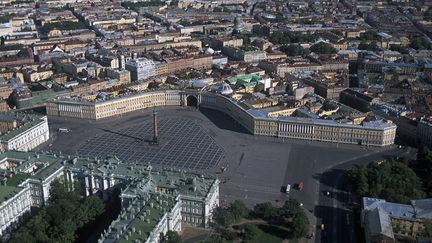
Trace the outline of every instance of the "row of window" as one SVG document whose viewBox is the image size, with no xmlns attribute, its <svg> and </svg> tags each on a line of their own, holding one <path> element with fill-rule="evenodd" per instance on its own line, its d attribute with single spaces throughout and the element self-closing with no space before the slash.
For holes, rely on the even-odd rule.
<svg viewBox="0 0 432 243">
<path fill-rule="evenodd" d="M 198 224 L 202 224 L 203 222 L 203 221 L 202 217 L 185 216 L 184 216 L 182 216 L 182 221 L 187 222 Z"/>
<path fill-rule="evenodd" d="M 186 207 L 182 207 L 182 212 L 188 213 L 201 214 L 202 214 L 202 209 L 200 208 L 194 208 Z"/>
</svg>

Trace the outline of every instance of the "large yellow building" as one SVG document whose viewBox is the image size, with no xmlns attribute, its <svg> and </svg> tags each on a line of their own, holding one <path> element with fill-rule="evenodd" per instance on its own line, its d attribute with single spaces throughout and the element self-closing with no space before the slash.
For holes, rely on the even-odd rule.
<svg viewBox="0 0 432 243">
<path fill-rule="evenodd" d="M 377 121 L 365 122 L 361 125 L 345 124 L 330 120 L 286 116 L 284 117 L 273 117 L 267 112 L 263 110 L 253 109 L 246 110 L 240 106 L 233 100 L 227 97 L 210 93 L 202 93 L 200 106 L 225 112 L 242 125 L 250 132 L 256 135 L 309 140 L 350 144 L 377 146 L 393 145 L 396 133 L 396 125 L 390 122 Z"/>
<path fill-rule="evenodd" d="M 384 146 L 393 144 L 396 133 L 396 125 L 390 122 L 378 121 L 363 122 L 362 125 L 339 123 L 332 120 L 285 116 L 272 116 L 268 111 L 256 109 L 246 109 L 241 106 L 234 100 L 230 98 L 219 94 L 208 92 L 203 93 L 175 90 L 161 90 L 136 94 L 105 100 L 101 100 L 93 102 L 81 100 L 63 99 L 54 100 L 47 103 L 47 114 L 50 116 L 70 117 L 82 119 L 100 119 L 118 115 L 137 110 L 161 106 L 177 106 L 186 105 L 191 98 L 195 99 L 200 107 L 218 110 L 224 112 L 248 130 L 251 134 L 256 135 L 298 139 L 320 141 L 347 144 L 355 144 L 371 146 Z"/>
<path fill-rule="evenodd" d="M 137 110 L 160 106 L 168 106 L 172 105 L 179 106 L 181 100 L 180 95 L 180 91 L 175 91 L 168 90 L 164 91 L 147 92 L 104 100 L 88 101 L 80 99 L 61 99 L 53 100 L 47 103 L 47 116 L 55 116 L 76 118 L 83 119 L 91 119 L 95 120 L 118 115 Z"/>
</svg>

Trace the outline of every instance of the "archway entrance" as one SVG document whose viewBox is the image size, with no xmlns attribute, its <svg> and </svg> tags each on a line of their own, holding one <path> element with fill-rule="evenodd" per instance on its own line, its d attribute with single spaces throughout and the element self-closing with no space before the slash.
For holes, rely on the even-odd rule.
<svg viewBox="0 0 432 243">
<path fill-rule="evenodd" d="M 190 106 L 198 108 L 198 101 L 197 97 L 193 96 L 194 95 L 189 95 L 186 100 L 187 107 L 188 106 Z"/>
</svg>

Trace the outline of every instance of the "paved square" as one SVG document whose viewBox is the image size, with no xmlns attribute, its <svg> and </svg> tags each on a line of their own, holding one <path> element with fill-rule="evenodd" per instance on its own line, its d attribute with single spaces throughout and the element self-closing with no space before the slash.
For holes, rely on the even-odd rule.
<svg viewBox="0 0 432 243">
<path fill-rule="evenodd" d="M 123 161 L 134 161 L 138 163 L 156 165 L 164 167 L 174 167 L 182 169 L 200 170 L 204 170 L 216 167 L 224 154 L 223 150 L 215 142 L 203 129 L 197 122 L 191 119 L 179 118 L 169 118 L 158 121 L 160 145 L 150 145 L 148 141 L 152 140 L 153 132 L 153 125 L 151 121 L 146 121 L 141 125 L 129 127 L 125 129 L 115 131 L 102 129 L 103 133 L 92 138 L 78 149 L 78 154 L 82 156 L 99 157 L 112 156 L 116 156 Z"/>
</svg>

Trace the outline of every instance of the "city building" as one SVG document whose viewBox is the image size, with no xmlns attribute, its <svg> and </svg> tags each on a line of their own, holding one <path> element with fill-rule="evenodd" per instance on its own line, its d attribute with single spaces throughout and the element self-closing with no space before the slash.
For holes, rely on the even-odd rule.
<svg viewBox="0 0 432 243">
<path fill-rule="evenodd" d="M 0 153 L 0 167 L 4 172 L 0 176 L 3 183 L 0 187 L 0 237 L 6 241 L 10 236 L 10 232 L 18 226 L 29 212 L 31 207 L 40 207 L 45 206 L 49 198 L 50 185 L 58 178 L 70 183 L 77 182 L 82 187 L 87 196 L 100 192 L 105 199 L 112 188 L 121 188 L 122 213 L 118 217 L 100 237 L 99 242 L 116 242 L 120 239 L 139 239 L 143 242 L 160 242 L 160 233 L 165 233 L 169 230 L 180 231 L 183 224 L 206 228 L 211 225 L 213 209 L 219 205 L 219 180 L 196 174 L 170 170 L 153 171 L 150 166 L 119 161 L 116 157 L 98 158 L 82 158 L 46 153 L 33 153 L 9 151 Z"/>
<path fill-rule="evenodd" d="M 75 98 L 62 98 L 50 101 L 47 105 L 47 115 L 51 116 L 68 117 L 82 119 L 90 119 L 97 120 L 114 116 L 137 110 L 161 106 L 180 106 L 182 98 L 181 92 L 177 90 L 168 90 L 164 91 L 145 92 L 127 95 L 122 96 L 110 99 L 104 99 L 91 101 Z"/>
<path fill-rule="evenodd" d="M 418 122 L 417 129 L 417 138 L 420 145 L 425 146 L 429 148 L 432 148 L 432 122 L 430 118 L 423 118 Z"/>
<path fill-rule="evenodd" d="M 372 109 L 370 109 L 371 105 L 376 103 L 380 100 L 378 99 L 380 98 L 371 96 L 362 92 L 357 91 L 352 89 L 346 89 L 340 93 L 339 99 L 341 103 L 342 103 L 363 112 L 368 112 Z"/>
<path fill-rule="evenodd" d="M 410 204 L 402 204 L 387 202 L 382 199 L 363 197 L 362 204 L 361 223 L 364 228 L 367 243 L 378 242 L 398 242 L 398 237 L 407 240 L 415 241 L 421 239 L 421 235 L 424 228 L 424 223 L 432 220 L 432 199 L 426 199 L 412 200 Z"/>
<path fill-rule="evenodd" d="M 321 118 L 317 114 L 310 115 L 306 113 L 300 116 L 280 116 L 276 117 L 267 111 L 251 107 L 245 108 L 239 105 L 236 100 L 227 97 L 213 92 L 205 92 L 170 90 L 155 91 L 133 94 L 105 100 L 90 101 L 79 99 L 63 99 L 51 100 L 47 105 L 47 116 L 71 117 L 81 119 L 100 119 L 123 114 L 132 111 L 160 106 L 183 106 L 195 103 L 200 107 L 219 110 L 230 116 L 247 129 L 250 133 L 255 135 L 310 140 L 371 146 L 386 146 L 394 143 L 396 132 L 396 125 L 389 121 L 376 120 L 366 121 L 363 116 L 357 119 L 356 114 L 351 114 L 348 121 L 342 120 L 342 122 Z M 269 106 L 275 104 L 269 102 Z M 331 113 L 327 114 L 331 117 Z"/>
<path fill-rule="evenodd" d="M 233 60 L 237 61 L 241 61 L 249 63 L 257 63 L 261 61 L 266 60 L 267 58 L 266 52 L 262 51 L 255 47 L 251 46 L 242 46 L 237 48 L 235 47 L 225 46 L 222 51 L 223 53 Z"/>
<path fill-rule="evenodd" d="M 155 68 L 155 64 L 152 60 L 145 58 L 139 58 L 137 59 L 132 59 L 127 63 L 125 68 L 130 71 L 130 73 L 132 81 L 143 80 L 156 75 Z"/>
<path fill-rule="evenodd" d="M 362 125 L 358 125 L 345 123 L 339 123 L 333 120 L 328 120 L 317 118 L 298 117 L 288 116 L 273 117 L 269 112 L 258 109 L 245 109 L 234 100 L 224 96 L 211 93 L 202 93 L 200 100 L 200 106 L 221 111 L 230 116 L 248 130 L 251 134 L 265 136 L 299 139 L 328 142 L 372 146 L 382 146 L 393 145 L 396 133 L 396 125 L 389 121 L 383 121 L 379 120 L 373 121 L 363 121 Z"/>
<path fill-rule="evenodd" d="M 2 150 L 7 150 L 28 151 L 33 149 L 43 143 L 49 140 L 49 132 L 47 116 L 41 116 L 33 114 L 22 114 L 18 113 L 12 114 L 8 113 L 0 114 L 0 126 L 1 130 L 0 141 Z"/>
</svg>

